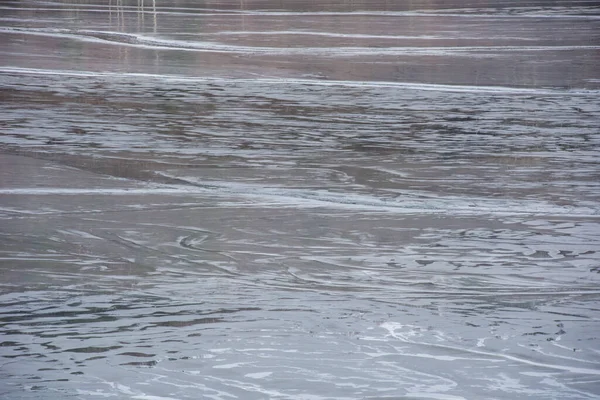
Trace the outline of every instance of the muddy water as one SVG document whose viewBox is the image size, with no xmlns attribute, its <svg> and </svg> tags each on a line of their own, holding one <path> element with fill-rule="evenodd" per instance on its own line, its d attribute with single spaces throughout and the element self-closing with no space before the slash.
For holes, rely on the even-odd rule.
<svg viewBox="0 0 600 400">
<path fill-rule="evenodd" d="M 600 6 L 594 1 L 429 1 L 391 2 L 277 1 L 115 2 L 0 1 L 0 399 L 114 398 L 123 399 L 587 399 L 600 397 L 600 168 L 598 154 L 600 142 Z"/>
</svg>

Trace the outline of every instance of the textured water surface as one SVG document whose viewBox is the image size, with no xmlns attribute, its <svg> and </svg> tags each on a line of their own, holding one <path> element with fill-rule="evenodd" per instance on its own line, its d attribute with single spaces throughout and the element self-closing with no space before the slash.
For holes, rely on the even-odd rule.
<svg viewBox="0 0 600 400">
<path fill-rule="evenodd" d="M 0 1 L 0 398 L 5 399 L 540 399 L 592 399 L 600 397 L 600 72 L 600 4 L 593 1 L 251 1 Z"/>
</svg>

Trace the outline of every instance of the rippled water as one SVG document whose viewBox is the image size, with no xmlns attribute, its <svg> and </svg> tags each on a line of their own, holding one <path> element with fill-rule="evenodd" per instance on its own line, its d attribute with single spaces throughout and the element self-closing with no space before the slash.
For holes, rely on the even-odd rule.
<svg viewBox="0 0 600 400">
<path fill-rule="evenodd" d="M 600 69 L 600 3 L 592 1 L 273 1 L 1 1 L 0 12 L 0 399 L 518 399 L 591 399 L 600 397 Z"/>
</svg>

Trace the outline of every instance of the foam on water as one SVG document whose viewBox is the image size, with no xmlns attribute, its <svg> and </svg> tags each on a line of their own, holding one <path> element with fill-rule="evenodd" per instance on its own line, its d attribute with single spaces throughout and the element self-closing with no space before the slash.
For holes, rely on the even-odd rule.
<svg viewBox="0 0 600 400">
<path fill-rule="evenodd" d="M 145 79 L 169 82 L 194 83 L 218 83 L 234 85 L 248 83 L 283 86 L 290 85 L 297 85 L 369 88 L 403 88 L 415 90 L 464 93 L 473 93 L 539 95 L 565 96 L 582 95 L 592 95 L 599 94 L 600 90 L 590 89 L 560 89 L 546 88 L 542 89 L 494 86 L 480 86 L 451 85 L 382 81 L 366 81 L 305 79 L 297 78 L 269 78 L 257 76 L 250 79 L 235 77 L 197 77 L 174 75 L 135 73 L 95 72 L 64 70 L 50 70 L 16 67 L 0 67 L 0 73 L 11 74 L 28 74 L 44 76 L 69 76 L 76 77 L 105 78 L 118 80 L 125 79 Z"/>
<path fill-rule="evenodd" d="M 599 324 L 600 243 L 599 127 L 598 6 L 590 1 L 471 2 L 466 6 L 460 0 L 401 2 L 294 2 L 284 8 L 278 1 L 212 2 L 207 8 L 190 0 L 174 4 L 124 1 L 110 3 L 20 2 L 1 5 L 0 238 L 0 399 L 109 398 L 158 399 L 476 399 L 480 398 L 593 399 L 600 395 Z"/>
<path fill-rule="evenodd" d="M 170 40 L 135 34 L 127 34 L 116 32 L 93 31 L 89 30 L 41 29 L 0 28 L 0 33 L 9 34 L 17 34 L 36 35 L 52 37 L 61 37 L 97 43 L 108 43 L 116 45 L 153 49 L 207 52 L 248 54 L 255 55 L 291 55 L 333 57 L 378 56 L 395 56 L 400 55 L 427 56 L 444 55 L 478 57 L 483 53 L 488 57 L 499 57 L 504 52 L 523 52 L 528 53 L 546 51 L 554 52 L 561 51 L 594 50 L 600 49 L 597 45 L 579 46 L 503 46 L 417 47 L 387 47 L 383 48 L 363 47 L 315 47 L 285 48 L 230 45 L 216 42 L 202 41 Z"/>
</svg>

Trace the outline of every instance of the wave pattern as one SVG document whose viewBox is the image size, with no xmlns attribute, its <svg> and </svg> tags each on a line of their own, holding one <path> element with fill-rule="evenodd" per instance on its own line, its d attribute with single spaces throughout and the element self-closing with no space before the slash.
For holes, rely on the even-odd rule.
<svg viewBox="0 0 600 400">
<path fill-rule="evenodd" d="M 599 7 L 592 1 L 470 1 L 378 2 L 293 1 L 284 9 L 275 1 L 211 2 L 206 8 L 192 1 L 145 1 L 0 3 L 0 111 L 0 399 L 106 398 L 159 399 L 556 399 L 592 399 L 600 396 L 600 252 L 600 130 L 598 58 Z"/>
<path fill-rule="evenodd" d="M 597 88 L 598 75 L 587 66 L 598 62 L 600 9 L 595 2 L 563 2 L 549 0 L 522 4 L 518 7 L 501 1 L 478 8 L 473 3 L 466 7 L 460 2 L 420 2 L 407 4 L 357 3 L 347 6 L 316 5 L 311 2 L 296 2 L 286 10 L 268 1 L 241 3 L 238 8 L 225 2 L 207 8 L 192 2 L 173 7 L 145 0 L 134 4 L 123 1 L 103 5 L 90 2 L 74 4 L 50 2 L 0 6 L 6 14 L 0 32 L 6 39 L 1 50 L 11 59 L 11 66 L 44 68 L 49 65 L 70 70 L 119 71 L 188 75 L 220 75 L 242 77 L 313 77 L 319 79 L 350 81 L 380 81 L 499 86 L 542 87 L 552 86 Z M 27 40 L 31 54 L 22 51 L 21 40 Z M 47 53 L 46 48 L 61 48 L 62 53 Z M 99 59 L 90 58 L 83 48 L 89 48 Z M 44 19 L 31 19 L 32 12 Z M 38 62 L 37 54 L 45 55 Z"/>
</svg>

